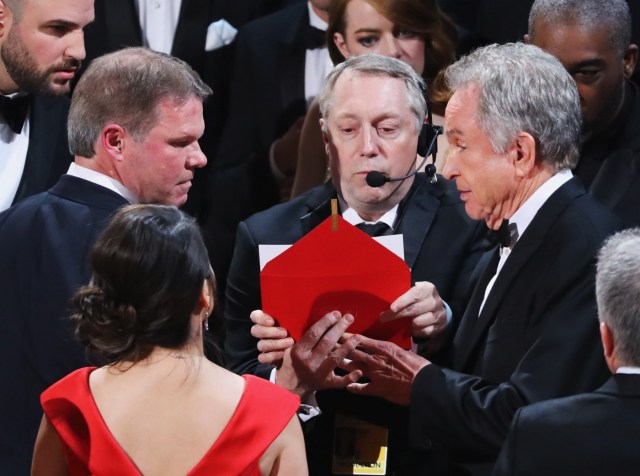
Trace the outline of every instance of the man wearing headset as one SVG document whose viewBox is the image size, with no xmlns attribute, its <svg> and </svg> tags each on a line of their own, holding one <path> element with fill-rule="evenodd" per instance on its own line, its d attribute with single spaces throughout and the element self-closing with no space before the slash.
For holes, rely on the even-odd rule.
<svg viewBox="0 0 640 476">
<path fill-rule="evenodd" d="M 287 330 L 277 327 L 255 326 L 271 335 L 252 334 L 252 321 L 273 325 L 273 318 L 259 311 L 250 316 L 253 311 L 261 308 L 258 254 L 258 244 L 293 244 L 330 215 L 330 199 L 337 198 L 343 218 L 352 225 L 382 223 L 387 225 L 382 234 L 403 234 L 405 261 L 411 270 L 413 287 L 391 304 L 392 316 L 406 319 L 416 343 L 426 352 L 435 351 L 443 340 L 441 333 L 447 326 L 448 314 L 444 301 L 455 314 L 465 308 L 468 278 L 477 261 L 485 229 L 483 225 L 468 218 L 453 184 L 440 177 L 434 183 L 422 173 L 401 179 L 415 170 L 419 135 L 427 116 L 423 82 L 410 67 L 398 60 L 377 55 L 364 55 L 348 59 L 331 72 L 319 97 L 322 115 L 321 125 L 331 168 L 331 180 L 288 202 L 254 215 L 239 225 L 236 246 L 228 281 L 225 314 L 226 334 L 225 351 L 229 368 L 239 373 L 251 373 L 267 378 L 297 393 L 307 402 L 316 397 L 322 414 L 309 420 L 305 425 L 309 462 L 311 474 L 330 474 L 333 457 L 331 441 L 340 425 L 335 418 L 338 413 L 353 416 L 389 429 L 389 454 L 387 470 L 415 474 L 414 460 L 404 451 L 395 450 L 406 445 L 406 415 L 401 407 L 370 399 L 354 398 L 343 391 L 318 391 L 345 386 L 354 376 L 336 376 L 329 351 L 351 321 L 347 318 L 337 319 L 310 330 L 288 351 L 292 338 L 258 343 L 258 338 L 285 338 Z M 366 183 L 370 172 L 389 179 L 399 179 L 371 186 Z"/>
</svg>

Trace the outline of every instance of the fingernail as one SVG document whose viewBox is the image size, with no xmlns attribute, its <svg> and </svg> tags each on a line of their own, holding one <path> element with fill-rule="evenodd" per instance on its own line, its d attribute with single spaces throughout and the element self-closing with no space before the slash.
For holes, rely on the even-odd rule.
<svg viewBox="0 0 640 476">
<path fill-rule="evenodd" d="M 354 317 L 352 315 L 348 314 L 347 314 L 343 316 L 347 323 L 351 324 L 354 320 Z"/>
</svg>

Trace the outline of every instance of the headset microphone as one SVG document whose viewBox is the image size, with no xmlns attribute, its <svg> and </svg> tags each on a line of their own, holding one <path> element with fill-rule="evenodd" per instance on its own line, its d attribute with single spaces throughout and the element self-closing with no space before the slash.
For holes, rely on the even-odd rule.
<svg viewBox="0 0 640 476">
<path fill-rule="evenodd" d="M 367 174 L 365 179 L 368 186 L 375 188 L 380 187 L 389 182 L 402 181 L 418 173 L 430 155 L 434 156 L 435 163 L 436 144 L 437 136 L 443 133 L 443 128 L 440 126 L 425 124 L 421 130 L 418 148 L 422 149 L 420 142 L 425 140 L 426 137 L 430 138 L 430 142 L 424 151 L 424 158 L 418 167 L 412 172 L 402 177 L 391 178 L 378 171 L 372 171 Z M 432 183 L 437 181 L 436 174 L 436 168 L 434 163 L 426 165 L 425 172 L 426 176 Z"/>
</svg>

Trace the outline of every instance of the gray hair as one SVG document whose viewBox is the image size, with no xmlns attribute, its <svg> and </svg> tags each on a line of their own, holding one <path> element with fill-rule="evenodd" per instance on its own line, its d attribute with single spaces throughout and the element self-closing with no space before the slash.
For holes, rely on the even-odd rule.
<svg viewBox="0 0 640 476">
<path fill-rule="evenodd" d="M 550 165 L 554 171 L 573 168 L 578 160 L 581 129 L 581 113 L 579 96 L 575 82 L 556 58 L 537 47 L 520 43 L 509 43 L 502 45 L 490 45 L 476 50 L 449 67 L 446 72 L 447 83 L 453 91 L 472 85 L 479 86 L 478 110 L 475 118 L 480 129 L 490 138 L 493 149 L 498 153 L 505 153 L 521 131 L 531 134 L 535 140 L 539 158 Z"/>
<path fill-rule="evenodd" d="M 554 24 L 573 25 L 588 29 L 605 28 L 609 33 L 611 45 L 615 48 L 621 59 L 631 40 L 631 17 L 629 7 L 626 0 L 536 0 L 533 4 L 529 14 L 528 27 L 528 32 L 532 42 L 535 35 L 535 24 Z"/>
<path fill-rule="evenodd" d="M 415 116 L 417 131 L 421 129 L 427 114 L 426 87 L 424 80 L 407 64 L 397 59 L 376 54 L 364 54 L 351 57 L 334 67 L 327 77 L 318 96 L 318 100 L 322 117 L 327 120 L 333 106 L 333 90 L 338 79 L 346 70 L 369 76 L 395 78 L 404 81 L 407 89 L 407 104 Z M 326 133 L 327 125 L 325 121 L 323 128 Z"/>
<path fill-rule="evenodd" d="M 89 66 L 79 81 L 73 93 L 68 120 L 68 136 L 70 152 L 74 155 L 90 158 L 95 155 L 95 144 L 106 124 L 115 123 L 124 128 L 138 142 L 143 140 L 146 135 L 156 124 L 158 115 L 157 106 L 163 99 L 169 99 L 177 104 L 181 104 L 194 97 L 204 101 L 212 92 L 193 69 L 182 60 L 163 53 L 155 52 L 146 48 L 136 47 L 123 49 L 95 59 Z"/>
<path fill-rule="evenodd" d="M 617 233 L 608 239 L 600 251 L 598 257 L 596 280 L 596 295 L 599 319 L 610 327 L 615 338 L 617 356 L 624 365 L 640 366 L 640 228 L 634 228 Z"/>
</svg>

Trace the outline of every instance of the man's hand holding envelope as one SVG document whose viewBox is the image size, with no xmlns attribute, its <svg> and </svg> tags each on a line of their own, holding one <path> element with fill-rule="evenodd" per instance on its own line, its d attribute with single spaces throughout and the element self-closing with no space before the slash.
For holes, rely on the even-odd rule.
<svg viewBox="0 0 640 476">
<path fill-rule="evenodd" d="M 352 367 L 346 359 L 350 349 L 340 345 L 341 339 L 353 321 L 353 317 L 348 314 L 342 315 L 336 311 L 327 314 L 309 328 L 296 343 L 286 329 L 277 326 L 273 317 L 261 311 L 255 311 L 250 315 L 254 325 L 251 331 L 252 335 L 258 339 L 259 362 L 277 366 L 276 383 L 297 393 L 303 397 L 316 390 L 344 387 L 355 382 L 361 377 L 362 373 Z M 434 339 L 446 330 L 447 322 L 444 304 L 433 284 L 426 282 L 419 282 L 395 300 L 380 317 L 381 321 L 404 319 L 410 321 L 411 333 L 415 340 Z M 332 371 L 337 367 L 350 371 L 347 375 L 339 376 Z"/>
</svg>

